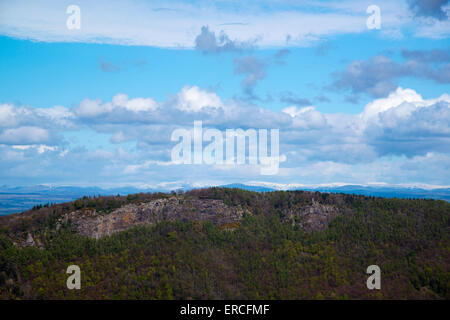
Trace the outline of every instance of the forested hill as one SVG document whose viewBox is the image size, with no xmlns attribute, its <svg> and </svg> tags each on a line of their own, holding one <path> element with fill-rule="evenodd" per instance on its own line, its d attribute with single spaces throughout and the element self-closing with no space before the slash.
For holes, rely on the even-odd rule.
<svg viewBox="0 0 450 320">
<path fill-rule="evenodd" d="M 145 193 L 126 196 L 86 197 L 69 203 L 40 206 L 24 213 L 0 217 L 0 298 L 5 299 L 68 299 L 77 298 L 100 299 L 397 299 L 450 299 L 450 204 L 444 201 L 417 199 L 386 199 L 353 195 L 298 191 L 281 191 L 261 193 L 237 189 L 209 188 L 180 193 Z M 80 266 L 82 282 L 80 291 L 66 288 L 67 267 L 73 264 Z M 378 265 L 381 269 L 381 290 L 368 290 L 366 269 L 369 265 Z"/>
</svg>

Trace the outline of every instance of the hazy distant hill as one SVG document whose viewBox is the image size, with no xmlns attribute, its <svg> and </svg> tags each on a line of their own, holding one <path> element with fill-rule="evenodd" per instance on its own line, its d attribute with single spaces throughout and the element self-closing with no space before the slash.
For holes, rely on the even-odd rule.
<svg viewBox="0 0 450 320">
<path fill-rule="evenodd" d="M 429 190 L 428 189 L 416 188 L 388 187 L 377 187 L 353 185 L 345 185 L 347 186 L 333 187 L 306 188 L 303 190 L 308 190 L 324 192 L 344 193 L 351 194 L 357 194 L 361 195 L 382 197 L 389 198 L 421 198 L 438 199 L 443 200 L 450 201 L 450 188 L 433 189 Z"/>
<path fill-rule="evenodd" d="M 15 213 L 31 209 L 33 206 L 48 203 L 60 203 L 72 201 L 84 196 L 105 195 L 115 195 L 120 194 L 125 195 L 133 193 L 137 193 L 143 191 L 148 192 L 153 190 L 141 190 L 131 187 L 127 187 L 111 189 L 104 189 L 97 187 L 86 187 L 60 186 L 54 187 L 42 185 L 38 185 L 34 186 L 22 186 L 18 187 L 0 186 L 0 215 Z"/>
<path fill-rule="evenodd" d="M 170 192 L 170 188 L 141 189 L 133 187 L 123 187 L 106 189 L 95 187 L 58 186 L 54 187 L 41 185 L 33 186 L 12 187 L 4 186 L 0 187 L 0 215 L 15 213 L 24 211 L 32 208 L 32 206 L 49 203 L 59 203 L 72 201 L 84 196 L 107 195 L 125 195 L 143 192 Z M 420 188 L 382 187 L 376 187 L 353 185 L 345 185 L 347 186 L 330 187 L 302 188 L 302 190 L 326 192 L 353 194 L 391 198 L 421 198 L 438 199 L 450 201 L 450 189 L 433 189 L 429 190 Z M 255 186 L 238 183 L 219 186 L 227 188 L 236 188 L 244 190 L 260 192 L 268 192 L 278 190 L 275 188 L 260 186 Z M 183 185 L 181 189 L 186 191 L 194 188 L 188 185 Z"/>
<path fill-rule="evenodd" d="M 450 188 L 430 189 L 425 189 L 413 187 L 408 188 L 406 187 L 396 187 L 382 186 L 378 187 L 354 185 L 346 185 L 344 186 L 307 188 L 309 187 L 298 189 L 286 189 L 289 190 L 298 190 L 315 191 L 333 193 L 339 193 L 363 195 L 390 198 L 420 198 L 437 199 L 450 201 Z M 238 184 L 221 185 L 221 187 L 232 188 L 237 188 L 245 190 L 261 192 L 268 192 L 277 190 L 276 188 Z"/>
<path fill-rule="evenodd" d="M 230 188 L 234 188 L 246 190 L 250 191 L 261 192 L 267 192 L 274 191 L 277 189 L 267 187 L 255 186 L 242 184 L 238 183 L 234 183 L 234 184 L 223 185 L 219 187 Z"/>
</svg>

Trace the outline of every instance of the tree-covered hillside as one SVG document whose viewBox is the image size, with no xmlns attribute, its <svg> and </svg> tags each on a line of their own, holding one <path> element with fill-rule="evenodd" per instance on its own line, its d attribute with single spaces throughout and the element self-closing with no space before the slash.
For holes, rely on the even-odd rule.
<svg viewBox="0 0 450 320">
<path fill-rule="evenodd" d="M 444 201 L 392 199 L 301 191 L 260 193 L 235 189 L 211 188 L 191 191 L 184 194 L 141 194 L 125 197 L 84 198 L 71 203 L 41 206 L 19 215 L 0 217 L 0 298 L 6 299 L 268 299 L 450 299 L 450 204 Z M 104 219 L 120 208 L 176 197 L 179 206 L 186 206 L 193 201 L 223 200 L 224 205 L 237 208 L 243 213 L 237 222 L 226 223 L 192 219 L 168 219 L 149 225 L 132 225 L 126 230 L 96 239 L 81 234 L 74 229 L 72 220 L 60 220 L 65 214 L 95 213 L 96 219 Z M 69 290 L 66 286 L 66 268 L 73 263 L 81 268 L 81 290 Z M 368 265 L 378 265 L 381 269 L 381 290 L 368 290 L 366 285 Z M 196 206 L 189 209 L 185 215 L 195 214 Z M 170 212 L 162 211 L 162 217 L 170 217 Z"/>
</svg>

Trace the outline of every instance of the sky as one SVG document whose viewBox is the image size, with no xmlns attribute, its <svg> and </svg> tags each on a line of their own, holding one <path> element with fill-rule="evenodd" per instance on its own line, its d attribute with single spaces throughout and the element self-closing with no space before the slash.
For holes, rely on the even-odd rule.
<svg viewBox="0 0 450 320">
<path fill-rule="evenodd" d="M 287 0 L 233 1 L 146 1 L 142 0 L 54 1 L 0 0 L 0 185 L 22 186 L 36 184 L 150 188 L 191 186 L 196 187 L 234 183 L 288 187 L 350 184 L 418 186 L 432 188 L 450 185 L 450 2 L 445 0 L 365 1 L 303 1 Z M 279 129 L 280 165 L 277 174 L 262 175 L 259 164 L 176 164 L 171 157 L 176 142 L 170 139 L 176 129 L 193 130 L 194 121 L 202 121 L 204 129 Z"/>
</svg>

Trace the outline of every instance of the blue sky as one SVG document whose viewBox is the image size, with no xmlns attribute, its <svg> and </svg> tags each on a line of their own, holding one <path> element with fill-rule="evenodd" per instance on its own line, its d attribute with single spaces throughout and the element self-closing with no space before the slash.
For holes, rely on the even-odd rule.
<svg viewBox="0 0 450 320">
<path fill-rule="evenodd" d="M 186 1 L 17 1 L 0 2 L 0 184 L 19 185 L 37 184 L 160 187 L 217 185 L 236 182 L 278 186 L 338 184 L 448 186 L 450 174 L 450 85 L 450 6 L 448 1 L 292 1 Z M 170 151 L 175 144 L 169 138 L 176 128 L 192 128 L 194 120 L 201 120 L 212 128 L 276 128 L 280 129 L 280 153 L 283 158 L 278 175 L 263 176 L 250 164 L 233 166 L 177 165 L 170 162 Z M 80 8 L 81 28 L 72 30 L 66 28 L 67 7 L 73 3 Z M 381 29 L 368 29 L 366 22 L 370 14 L 365 11 L 372 3 L 380 8 Z"/>
</svg>

